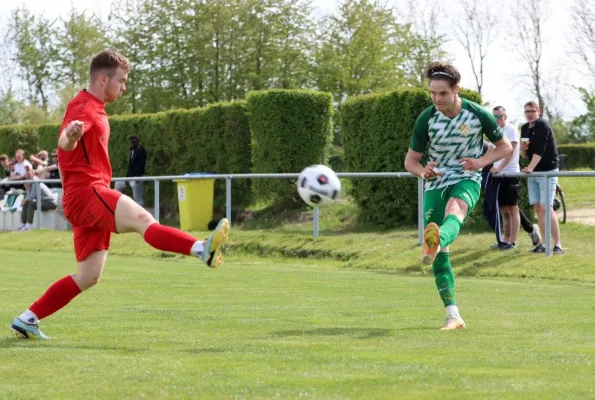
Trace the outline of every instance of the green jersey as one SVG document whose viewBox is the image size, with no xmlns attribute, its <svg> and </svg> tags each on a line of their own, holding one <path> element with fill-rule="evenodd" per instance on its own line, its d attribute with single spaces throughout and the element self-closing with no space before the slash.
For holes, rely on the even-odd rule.
<svg viewBox="0 0 595 400">
<path fill-rule="evenodd" d="M 503 138 L 504 134 L 491 113 L 479 105 L 466 99 L 462 99 L 462 110 L 456 117 L 452 118 L 445 115 L 432 106 L 423 111 L 416 121 L 409 148 L 421 154 L 428 150 L 429 161 L 436 161 L 438 170 L 444 174 L 426 182 L 425 189 L 430 190 L 440 189 L 457 183 L 463 180 L 472 180 L 481 185 L 481 171 L 465 171 L 459 161 L 462 157 L 473 158 L 480 158 L 483 154 L 483 134 L 492 142 L 496 142 Z"/>
</svg>

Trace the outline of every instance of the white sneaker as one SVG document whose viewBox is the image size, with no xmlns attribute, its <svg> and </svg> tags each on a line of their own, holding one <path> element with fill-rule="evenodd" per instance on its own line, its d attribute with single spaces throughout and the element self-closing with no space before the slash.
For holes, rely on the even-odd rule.
<svg viewBox="0 0 595 400">
<path fill-rule="evenodd" d="M 460 316 L 448 315 L 445 322 L 444 326 L 439 330 L 452 330 L 463 329 L 466 327 L 465 323 L 461 317 Z"/>
<path fill-rule="evenodd" d="M 533 246 L 537 246 L 540 242 L 541 244 L 541 239 L 539 230 L 539 226 L 537 224 L 533 224 L 533 232 L 529 233 L 528 234 L 531 239 Z"/>
<path fill-rule="evenodd" d="M 23 230 L 26 231 L 32 230 L 33 228 L 31 224 L 26 224 Z"/>
<path fill-rule="evenodd" d="M 24 231 L 26 227 L 26 224 L 22 224 L 18 227 L 17 231 Z"/>
</svg>

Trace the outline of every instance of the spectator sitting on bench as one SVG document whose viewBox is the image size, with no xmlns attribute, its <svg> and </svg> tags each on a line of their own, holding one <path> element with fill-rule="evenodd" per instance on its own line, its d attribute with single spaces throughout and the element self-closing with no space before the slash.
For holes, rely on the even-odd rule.
<svg viewBox="0 0 595 400">
<path fill-rule="evenodd" d="M 51 153 L 51 157 L 48 161 L 47 166 L 40 168 L 36 170 L 37 176 L 41 179 L 60 179 L 60 174 L 58 164 L 57 149 L 53 149 Z M 49 183 L 46 185 L 50 188 L 62 188 L 60 181 L 56 183 Z"/>
<path fill-rule="evenodd" d="M 23 202 L 23 204 L 21 215 L 21 224 L 18 229 L 20 231 L 27 231 L 33 228 L 32 226 L 35 213 L 37 209 L 37 187 L 40 186 L 41 194 L 41 210 L 44 211 L 53 210 L 57 208 L 57 203 L 52 192 L 44 183 L 38 182 L 39 183 L 27 184 L 28 189 L 26 198 Z M 39 179 L 35 176 L 35 172 L 33 169 L 29 169 L 25 175 L 27 180 L 35 180 Z"/>
<path fill-rule="evenodd" d="M 25 153 L 23 149 L 18 149 L 15 153 L 14 173 L 9 177 L 5 180 L 11 181 L 24 180 L 26 173 L 26 168 L 32 168 L 31 163 L 25 159 Z M 22 194 L 25 190 L 23 185 L 11 185 L 10 191 L 18 191 L 20 190 Z"/>
<path fill-rule="evenodd" d="M 38 152 L 37 156 L 31 154 L 29 158 L 34 170 L 39 170 L 39 169 L 47 166 L 48 164 L 48 152 L 44 150 L 42 150 Z"/>
<path fill-rule="evenodd" d="M 7 155 L 6 154 L 2 154 L 1 156 L 0 154 L 0 181 L 4 180 L 10 176 L 10 172 L 9 159 Z M 11 189 L 10 188 L 9 186 L 0 185 L 0 200 L 4 198 L 4 193 Z"/>
</svg>

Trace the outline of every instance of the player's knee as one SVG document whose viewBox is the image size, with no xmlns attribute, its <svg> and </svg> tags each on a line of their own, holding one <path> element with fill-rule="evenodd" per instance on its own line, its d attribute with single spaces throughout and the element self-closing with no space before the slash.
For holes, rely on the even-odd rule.
<svg viewBox="0 0 595 400">
<path fill-rule="evenodd" d="M 88 277 L 88 286 L 89 288 L 94 286 L 98 284 L 100 281 L 101 277 L 102 276 L 98 274 L 96 275 L 92 275 Z"/>
<path fill-rule="evenodd" d="M 101 274 L 85 273 L 87 274 L 77 274 L 73 277 L 75 281 L 79 287 L 82 292 L 98 284 L 101 278 Z"/>
<path fill-rule="evenodd" d="M 136 218 L 138 223 L 138 230 L 139 232 L 143 232 L 151 225 L 156 222 L 156 221 L 152 215 L 147 211 L 143 209 L 141 209 L 137 214 Z"/>
</svg>

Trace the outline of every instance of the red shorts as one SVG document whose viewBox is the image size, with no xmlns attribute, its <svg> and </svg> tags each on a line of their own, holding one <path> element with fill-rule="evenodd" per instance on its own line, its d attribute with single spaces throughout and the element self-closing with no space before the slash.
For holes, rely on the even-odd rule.
<svg viewBox="0 0 595 400">
<path fill-rule="evenodd" d="M 74 247 L 77 261 L 81 262 L 94 252 L 102 250 L 108 250 L 110 245 L 111 233 L 116 232 L 115 215 L 116 206 L 119 199 L 122 194 L 106 186 L 98 185 L 94 185 L 68 193 L 68 198 L 64 198 L 64 208 L 65 216 L 73 226 L 74 242 Z"/>
</svg>

